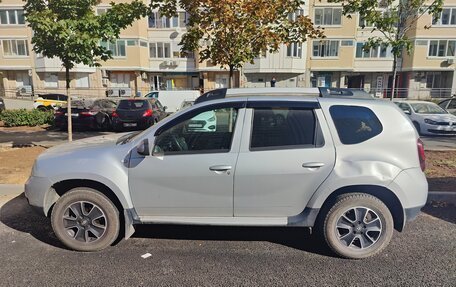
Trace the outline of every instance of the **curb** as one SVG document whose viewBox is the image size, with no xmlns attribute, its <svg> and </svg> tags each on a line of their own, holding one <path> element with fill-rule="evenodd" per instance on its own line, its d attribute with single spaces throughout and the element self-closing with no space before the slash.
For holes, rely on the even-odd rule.
<svg viewBox="0 0 456 287">
<path fill-rule="evenodd" d="M 18 195 L 24 192 L 24 190 L 25 186 L 20 184 L 0 184 L 0 195 Z"/>
</svg>

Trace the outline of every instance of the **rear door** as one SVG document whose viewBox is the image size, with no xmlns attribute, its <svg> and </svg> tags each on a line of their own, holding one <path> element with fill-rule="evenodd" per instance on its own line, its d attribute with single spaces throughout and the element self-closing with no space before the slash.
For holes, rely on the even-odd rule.
<svg viewBox="0 0 456 287">
<path fill-rule="evenodd" d="M 335 161 L 335 150 L 321 111 L 317 102 L 288 101 L 264 102 L 248 102 L 239 158 L 235 173 L 234 198 L 234 216 L 275 216 L 279 217 L 296 215 L 302 212 L 312 195 L 332 171 Z"/>
</svg>

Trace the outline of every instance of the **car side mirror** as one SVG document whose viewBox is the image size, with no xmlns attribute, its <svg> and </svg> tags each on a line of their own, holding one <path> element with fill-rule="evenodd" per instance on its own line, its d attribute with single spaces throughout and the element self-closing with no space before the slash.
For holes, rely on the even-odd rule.
<svg viewBox="0 0 456 287">
<path fill-rule="evenodd" d="M 165 111 L 169 108 L 166 106 L 164 106 L 163 109 Z"/>
<path fill-rule="evenodd" d="M 137 147 L 137 153 L 144 156 L 149 156 L 150 154 L 149 140 L 147 138 L 143 140 L 142 140 L 140 144 Z"/>
<path fill-rule="evenodd" d="M 411 115 L 411 111 L 409 110 L 404 110 L 404 113 L 408 115 Z"/>
</svg>

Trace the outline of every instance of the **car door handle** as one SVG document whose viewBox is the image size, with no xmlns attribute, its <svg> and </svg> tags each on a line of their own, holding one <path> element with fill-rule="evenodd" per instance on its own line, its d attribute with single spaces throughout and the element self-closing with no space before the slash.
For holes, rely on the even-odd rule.
<svg viewBox="0 0 456 287">
<path fill-rule="evenodd" d="M 303 162 L 302 167 L 307 168 L 320 168 L 324 166 L 324 163 L 318 162 L 307 162 L 309 163 L 304 163 Z"/>
<path fill-rule="evenodd" d="M 228 165 L 215 165 L 217 166 L 213 166 L 209 167 L 209 170 L 213 171 L 220 172 L 228 171 L 232 169 L 232 167 Z"/>
</svg>

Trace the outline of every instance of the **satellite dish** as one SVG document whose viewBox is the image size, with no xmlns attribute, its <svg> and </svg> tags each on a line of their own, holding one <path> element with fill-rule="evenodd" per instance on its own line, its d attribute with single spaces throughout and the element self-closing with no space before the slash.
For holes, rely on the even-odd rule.
<svg viewBox="0 0 456 287">
<path fill-rule="evenodd" d="M 178 37 L 179 33 L 176 31 L 174 32 L 172 32 L 170 36 L 170 39 L 174 40 L 175 39 Z"/>
</svg>

